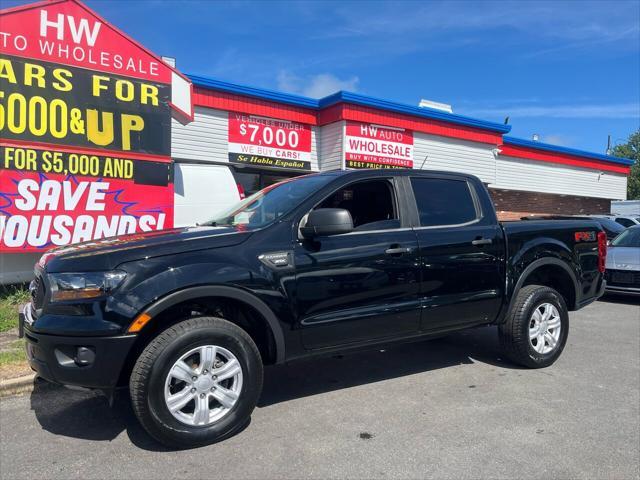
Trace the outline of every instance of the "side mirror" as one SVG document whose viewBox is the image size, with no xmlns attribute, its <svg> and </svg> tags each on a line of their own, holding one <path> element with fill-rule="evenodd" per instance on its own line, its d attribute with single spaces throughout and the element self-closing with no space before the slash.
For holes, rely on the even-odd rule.
<svg viewBox="0 0 640 480">
<path fill-rule="evenodd" d="M 310 212 L 307 218 L 306 225 L 300 228 L 301 233 L 304 238 L 309 239 L 319 236 L 325 236 L 348 233 L 353 230 L 353 223 L 351 215 L 348 210 L 337 208 L 321 208 Z"/>
</svg>

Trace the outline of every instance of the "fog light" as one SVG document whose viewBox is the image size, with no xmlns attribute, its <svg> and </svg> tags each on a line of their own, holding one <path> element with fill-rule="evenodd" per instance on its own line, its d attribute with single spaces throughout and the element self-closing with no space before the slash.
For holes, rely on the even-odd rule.
<svg viewBox="0 0 640 480">
<path fill-rule="evenodd" d="M 95 358 L 95 352 L 91 349 L 87 347 L 78 347 L 77 350 L 76 355 L 74 359 L 75 363 L 79 366 L 86 366 L 90 365 L 94 362 Z"/>
</svg>

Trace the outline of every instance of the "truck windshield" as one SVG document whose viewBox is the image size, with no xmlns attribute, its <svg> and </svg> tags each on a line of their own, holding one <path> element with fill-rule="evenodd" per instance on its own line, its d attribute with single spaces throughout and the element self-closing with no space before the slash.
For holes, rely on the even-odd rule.
<svg viewBox="0 0 640 480">
<path fill-rule="evenodd" d="M 335 177 L 320 175 L 308 175 L 286 180 L 267 187 L 242 200 L 210 220 L 200 224 L 214 226 L 224 225 L 243 226 L 254 228 L 262 227 L 275 221 L 290 211 L 308 196 L 331 181 Z"/>
</svg>

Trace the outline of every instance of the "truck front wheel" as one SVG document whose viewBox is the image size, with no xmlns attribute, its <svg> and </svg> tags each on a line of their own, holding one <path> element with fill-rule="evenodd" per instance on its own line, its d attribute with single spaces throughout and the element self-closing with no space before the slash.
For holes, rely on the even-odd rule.
<svg viewBox="0 0 640 480">
<path fill-rule="evenodd" d="M 170 447 L 185 448 L 211 443 L 230 436 L 245 425 L 256 404 L 262 389 L 263 373 L 262 361 L 257 347 L 249 335 L 239 327 L 223 319 L 210 317 L 197 317 L 180 322 L 165 330 L 149 343 L 136 362 L 130 378 L 130 391 L 133 408 L 139 420 L 148 433 L 160 442 Z"/>
<path fill-rule="evenodd" d="M 536 285 L 529 285 L 522 288 L 518 293 L 514 304 L 505 322 L 499 326 L 499 336 L 501 346 L 506 356 L 514 362 L 530 368 L 542 368 L 552 365 L 562 353 L 568 337 L 569 323 L 568 311 L 563 297 L 555 290 L 548 287 Z"/>
</svg>

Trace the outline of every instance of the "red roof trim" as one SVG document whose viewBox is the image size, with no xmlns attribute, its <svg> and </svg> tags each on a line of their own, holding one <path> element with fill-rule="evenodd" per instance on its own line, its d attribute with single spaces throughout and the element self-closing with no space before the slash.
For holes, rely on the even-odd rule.
<svg viewBox="0 0 640 480">
<path fill-rule="evenodd" d="M 423 133 L 460 139 L 470 141 L 494 145 L 498 145 L 502 142 L 502 138 L 501 134 L 466 126 L 422 118 L 414 117 L 397 113 L 379 110 L 370 107 L 348 104 L 343 104 L 341 110 L 340 119 L 372 123 L 405 129 Z"/>
<path fill-rule="evenodd" d="M 542 151 L 518 146 L 508 145 L 500 145 L 501 156 L 508 156 L 530 160 L 534 160 L 566 165 L 611 172 L 626 174 L 630 174 L 630 167 L 589 159 L 568 155 L 557 153 L 546 152 Z"/>
<path fill-rule="evenodd" d="M 197 106 L 275 118 L 320 126 L 343 120 L 357 121 L 407 129 L 428 134 L 499 146 L 503 155 L 530 160 L 540 161 L 624 174 L 629 174 L 629 167 L 591 159 L 558 153 L 554 153 L 510 145 L 503 145 L 501 134 L 435 120 L 419 118 L 357 105 L 341 103 L 319 110 L 303 108 L 220 91 L 195 87 L 193 96 L 194 106 Z"/>
<path fill-rule="evenodd" d="M 319 111 L 281 104 L 229 93 L 195 87 L 193 99 L 195 106 L 205 107 L 295 121 L 312 125 L 324 125 L 341 120 L 349 120 L 374 123 L 426 133 L 497 145 L 503 141 L 500 134 L 458 125 L 426 119 L 414 118 L 409 116 L 351 104 L 338 104 Z"/>
<path fill-rule="evenodd" d="M 198 106 L 218 109 L 287 120 L 313 125 L 317 125 L 317 116 L 314 110 L 291 106 L 238 95 L 194 87 L 193 102 L 194 106 Z"/>
<path fill-rule="evenodd" d="M 318 125 L 326 125 L 338 121 L 343 120 L 343 104 L 337 104 L 329 107 L 318 112 Z"/>
</svg>

